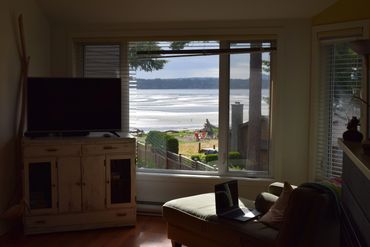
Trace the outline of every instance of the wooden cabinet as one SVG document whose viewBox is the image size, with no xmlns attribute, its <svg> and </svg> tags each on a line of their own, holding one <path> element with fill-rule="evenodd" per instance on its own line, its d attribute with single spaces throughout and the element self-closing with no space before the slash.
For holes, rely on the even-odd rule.
<svg viewBox="0 0 370 247">
<path fill-rule="evenodd" d="M 90 210 L 101 210 L 105 208 L 106 195 L 105 193 L 106 189 L 105 166 L 105 156 L 86 156 L 88 157 L 83 157 L 82 161 L 83 177 L 83 203 L 85 211 Z"/>
<path fill-rule="evenodd" d="M 130 225 L 134 225 L 136 220 L 135 183 L 135 139 L 131 138 L 87 138 L 27 139 L 23 140 L 23 151 L 25 170 L 24 178 L 26 203 L 30 206 L 24 218 L 25 233 L 28 234 L 86 229 Z"/>
<path fill-rule="evenodd" d="M 364 153 L 362 148 L 361 143 L 344 142 L 339 139 L 339 146 L 344 150 L 343 159 L 343 168 L 342 179 L 343 179 L 341 200 L 342 198 L 342 214 L 341 237 L 343 246 L 354 246 L 352 247 L 370 246 L 370 237 L 369 233 L 370 227 L 370 201 L 369 197 L 370 183 L 370 156 Z"/>
<path fill-rule="evenodd" d="M 58 187 L 58 205 L 59 213 L 64 213 L 81 212 L 82 208 L 82 190 L 81 161 L 81 157 L 62 157 L 57 160 Z"/>
</svg>

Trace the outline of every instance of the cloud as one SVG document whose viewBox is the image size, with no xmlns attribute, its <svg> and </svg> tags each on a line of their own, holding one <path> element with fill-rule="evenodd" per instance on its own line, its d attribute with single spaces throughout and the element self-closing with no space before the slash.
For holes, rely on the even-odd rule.
<svg viewBox="0 0 370 247">
<path fill-rule="evenodd" d="M 190 77 L 219 77 L 219 69 L 217 68 L 212 68 L 208 69 L 194 69 L 190 71 L 189 70 Z"/>
<path fill-rule="evenodd" d="M 249 59 L 250 58 L 249 54 L 238 54 L 236 55 L 232 55 L 230 59 L 230 76 L 231 78 L 240 79 L 245 79 L 249 78 L 249 70 L 250 66 Z"/>
<path fill-rule="evenodd" d="M 195 56 L 193 57 L 185 57 L 167 58 L 168 62 L 162 70 L 155 71 L 151 72 L 137 71 L 136 77 L 145 79 L 164 78 L 162 79 L 175 78 L 204 77 L 219 77 L 219 56 Z M 249 69 L 250 67 L 249 58 L 250 58 L 249 54 L 237 54 L 231 55 L 230 64 L 230 74 L 231 78 L 240 79 L 245 79 L 249 78 L 250 73 Z M 268 57 L 264 54 L 262 59 L 268 59 Z"/>
<path fill-rule="evenodd" d="M 219 77 L 218 69 L 219 71 L 219 61 L 218 56 L 197 56 L 195 57 L 183 57 L 173 58 L 167 59 L 169 63 L 165 64 L 164 69 L 156 71 L 151 72 L 137 71 L 136 76 L 139 78 L 149 79 L 158 78 L 178 78 L 201 77 Z"/>
</svg>

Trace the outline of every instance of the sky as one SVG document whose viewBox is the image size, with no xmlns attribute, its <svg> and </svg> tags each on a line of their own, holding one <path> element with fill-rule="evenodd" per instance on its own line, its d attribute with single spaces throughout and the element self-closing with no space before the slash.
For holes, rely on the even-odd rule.
<svg viewBox="0 0 370 247">
<path fill-rule="evenodd" d="M 155 71 L 151 72 L 147 72 L 138 70 L 136 73 L 136 78 L 147 79 L 154 79 L 159 78 L 163 79 L 176 78 L 207 77 L 219 77 L 219 55 L 212 55 L 210 56 L 201 56 L 185 57 L 167 58 L 167 62 L 162 70 Z M 231 56 L 230 63 L 231 67 L 230 74 L 232 79 L 249 79 L 249 54 L 235 54 Z M 268 59 L 268 55 L 267 53 L 263 55 L 263 59 Z"/>
<path fill-rule="evenodd" d="M 136 76 L 137 78 L 148 79 L 160 78 L 164 79 L 173 78 L 204 77 L 219 77 L 219 56 L 200 56 L 198 57 L 184 57 L 168 58 L 163 70 L 148 72 L 138 70 Z M 236 79 L 249 79 L 249 54 L 239 54 L 237 55 L 232 55 L 230 60 L 231 70 L 230 69 L 231 78 Z"/>
</svg>

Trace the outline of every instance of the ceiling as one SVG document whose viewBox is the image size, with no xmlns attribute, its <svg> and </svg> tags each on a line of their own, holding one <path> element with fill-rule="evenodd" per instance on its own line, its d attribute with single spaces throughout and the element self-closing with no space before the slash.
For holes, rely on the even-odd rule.
<svg viewBox="0 0 370 247">
<path fill-rule="evenodd" d="M 203 21 L 229 21 L 236 20 L 269 19 L 304 18 L 310 18 L 317 14 L 335 2 L 337 0 L 180 0 L 74 0 L 36 0 L 41 8 L 52 21 L 60 23 L 85 24 L 112 23 L 123 23 L 172 22 Z"/>
</svg>

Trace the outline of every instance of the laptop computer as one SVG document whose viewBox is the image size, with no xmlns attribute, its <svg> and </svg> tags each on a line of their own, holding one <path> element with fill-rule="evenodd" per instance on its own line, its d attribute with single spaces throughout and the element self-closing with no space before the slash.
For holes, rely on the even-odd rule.
<svg viewBox="0 0 370 247">
<path fill-rule="evenodd" d="M 239 206 L 238 191 L 238 187 L 237 180 L 233 180 L 227 182 L 215 185 L 215 191 L 216 213 L 218 216 L 230 219 L 241 221 L 247 221 L 255 218 L 262 214 L 255 209 L 251 210 L 245 207 L 240 208 Z"/>
</svg>

